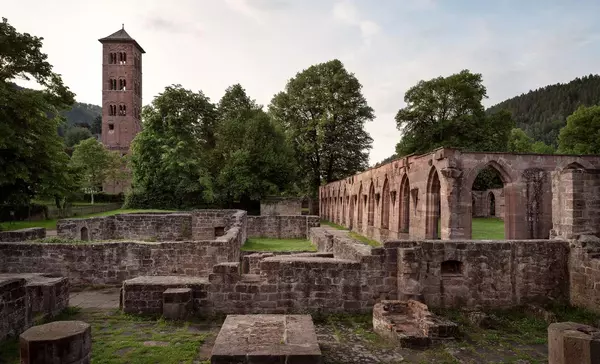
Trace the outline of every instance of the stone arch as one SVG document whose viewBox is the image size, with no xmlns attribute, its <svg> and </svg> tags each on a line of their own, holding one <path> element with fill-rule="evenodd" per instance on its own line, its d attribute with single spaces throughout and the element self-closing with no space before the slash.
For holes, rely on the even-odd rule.
<svg viewBox="0 0 600 364">
<path fill-rule="evenodd" d="M 359 231 L 361 231 L 363 223 L 363 197 L 362 182 L 361 182 L 358 193 L 357 198 L 357 211 L 358 214 L 357 219 L 357 226 Z"/>
<path fill-rule="evenodd" d="M 373 226 L 374 224 L 375 201 L 375 192 L 374 183 L 375 182 L 371 181 L 369 189 L 368 198 L 367 203 L 368 201 L 367 216 L 367 226 Z"/>
<path fill-rule="evenodd" d="M 436 169 L 434 165 L 430 171 L 427 183 L 427 190 L 426 213 L 425 211 L 426 219 L 426 238 L 431 239 L 438 239 L 441 237 L 440 226 L 439 226 L 441 214 L 441 185 L 437 169 Z"/>
<path fill-rule="evenodd" d="M 80 240 L 84 241 L 88 241 L 89 239 L 89 235 L 88 228 L 84 226 L 80 230 Z"/>
<path fill-rule="evenodd" d="M 382 190 L 382 194 L 381 201 L 382 199 L 381 210 L 381 229 L 389 229 L 390 205 L 390 198 L 391 200 L 389 184 L 387 176 L 386 175 L 384 182 Z"/>
<path fill-rule="evenodd" d="M 350 196 L 349 205 L 349 229 L 352 230 L 354 226 L 354 211 L 355 205 L 356 195 L 352 195 Z"/>
<path fill-rule="evenodd" d="M 399 232 L 405 233 L 409 233 L 410 229 L 410 184 L 407 173 L 403 175 L 400 185 L 399 194 Z"/>
<path fill-rule="evenodd" d="M 569 169 L 576 169 L 591 170 L 596 168 L 588 161 L 581 158 L 573 158 L 575 159 L 570 159 L 559 162 L 556 169 L 560 171 L 566 170 Z"/>
</svg>

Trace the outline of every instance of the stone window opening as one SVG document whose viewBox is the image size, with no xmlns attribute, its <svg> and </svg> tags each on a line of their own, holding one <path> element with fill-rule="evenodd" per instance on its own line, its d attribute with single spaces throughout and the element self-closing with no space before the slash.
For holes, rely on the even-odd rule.
<svg viewBox="0 0 600 364">
<path fill-rule="evenodd" d="M 109 81 L 109 90 L 116 90 L 117 88 L 117 80 L 112 78 Z"/>
<path fill-rule="evenodd" d="M 80 240 L 84 241 L 88 241 L 89 240 L 88 231 L 87 227 L 82 227 L 80 231 Z"/>
<path fill-rule="evenodd" d="M 114 132 L 114 124 L 110 123 L 112 124 L 108 124 L 109 130 L 109 132 Z"/>
<path fill-rule="evenodd" d="M 225 228 L 223 227 L 215 227 L 214 229 L 214 233 L 215 237 L 217 237 L 225 235 Z"/>
<path fill-rule="evenodd" d="M 116 106 L 117 105 L 109 105 L 109 116 L 115 116 L 117 115 Z"/>
<path fill-rule="evenodd" d="M 109 53 L 109 64 L 116 64 L 117 62 L 117 57 L 116 53 Z"/>
<path fill-rule="evenodd" d="M 488 198 L 489 200 L 489 214 L 491 217 L 495 217 L 496 216 L 495 197 L 493 192 L 489 192 Z"/>
<path fill-rule="evenodd" d="M 126 80 L 124 79 L 120 79 L 119 82 L 119 89 L 122 91 L 126 91 Z"/>
<path fill-rule="evenodd" d="M 446 260 L 448 261 L 443 261 L 441 264 L 441 275 L 444 276 L 458 276 L 463 275 L 463 263 L 459 261 L 455 260 Z"/>
</svg>

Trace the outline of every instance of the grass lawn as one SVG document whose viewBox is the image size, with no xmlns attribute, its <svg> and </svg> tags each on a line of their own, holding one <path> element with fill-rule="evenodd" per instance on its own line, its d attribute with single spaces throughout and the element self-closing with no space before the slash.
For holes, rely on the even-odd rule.
<svg viewBox="0 0 600 364">
<path fill-rule="evenodd" d="M 504 240 L 504 221 L 498 218 L 472 218 L 472 240 Z"/>
<path fill-rule="evenodd" d="M 305 239 L 287 239 L 265 238 L 249 238 L 241 248 L 244 251 L 317 251 L 316 247 L 309 241 Z"/>
<path fill-rule="evenodd" d="M 30 221 L 2 222 L 0 222 L 0 228 L 3 230 L 16 230 L 25 228 L 36 227 L 43 227 L 49 230 L 53 230 L 56 229 L 56 223 L 58 219 L 48 219 L 50 220 Z M 85 218 L 92 217 L 107 216 L 119 214 L 124 213 L 131 213 L 154 212 L 173 212 L 170 210 L 157 210 L 151 209 L 147 210 L 139 209 L 117 209 L 119 210 L 106 211 L 104 212 L 78 216 L 73 218 Z"/>
</svg>

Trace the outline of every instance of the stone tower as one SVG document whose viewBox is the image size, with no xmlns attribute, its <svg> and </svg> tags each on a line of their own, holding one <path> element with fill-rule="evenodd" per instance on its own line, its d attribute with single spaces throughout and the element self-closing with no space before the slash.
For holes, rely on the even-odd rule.
<svg viewBox="0 0 600 364">
<path fill-rule="evenodd" d="M 132 141 L 141 128 L 142 88 L 142 56 L 145 52 L 141 46 L 125 31 L 124 28 L 100 40 L 103 48 L 102 69 L 102 143 L 109 149 L 118 151 L 123 155 L 128 153 Z M 121 193 L 130 183 L 110 183 L 103 186 L 103 190 L 108 193 Z"/>
</svg>

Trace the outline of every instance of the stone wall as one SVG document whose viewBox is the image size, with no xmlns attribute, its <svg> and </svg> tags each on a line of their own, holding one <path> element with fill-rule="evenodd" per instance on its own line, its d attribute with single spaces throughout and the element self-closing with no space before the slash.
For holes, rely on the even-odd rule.
<svg viewBox="0 0 600 364">
<path fill-rule="evenodd" d="M 26 241 L 44 238 L 46 237 L 46 228 L 26 228 L 24 229 L 9 231 L 0 231 L 0 242 L 15 242 Z"/>
<path fill-rule="evenodd" d="M 472 191 L 472 217 L 489 217 L 504 218 L 504 189 L 491 189 L 484 191 Z"/>
<path fill-rule="evenodd" d="M 398 284 L 399 298 L 422 297 L 427 305 L 435 307 L 473 307 L 479 305 L 489 307 L 505 307 L 534 302 L 542 302 L 553 299 L 566 300 L 569 292 L 568 277 L 568 264 L 569 248 L 566 242 L 555 240 L 527 240 L 523 241 L 487 241 L 445 242 L 433 241 L 411 242 L 389 242 L 385 245 L 399 244 L 398 255 Z"/>
<path fill-rule="evenodd" d="M 593 311 L 600 312 L 600 275 L 600 239 L 593 237 L 585 237 L 578 241 L 572 241 L 570 245 L 569 273 L 570 293 L 570 303 L 576 306 L 584 307 Z"/>
<path fill-rule="evenodd" d="M 287 239 L 293 238 L 300 239 L 308 239 L 311 228 L 320 226 L 320 218 L 317 216 L 308 216 L 248 216 L 248 220 L 247 231 L 248 237 L 261 237 Z"/>
<path fill-rule="evenodd" d="M 90 240 L 116 240 L 114 239 L 157 241 L 210 240 L 223 235 L 237 224 L 244 224 L 241 220 L 245 219 L 246 212 L 239 210 L 196 210 L 189 212 L 167 213 L 144 213 L 120 214 L 111 216 L 81 219 L 67 219 L 59 220 L 57 224 L 57 236 L 71 239 Z"/>
<path fill-rule="evenodd" d="M 260 212 L 261 216 L 286 215 L 302 215 L 302 199 L 298 198 L 266 198 L 260 201 Z"/>
<path fill-rule="evenodd" d="M 28 301 L 26 287 L 26 280 L 22 278 L 5 278 L 0 280 L 0 342 L 9 336 L 17 336 L 32 325 L 31 311 L 28 308 Z"/>
</svg>

